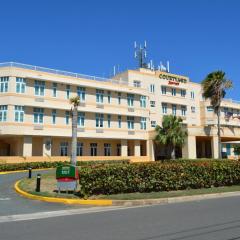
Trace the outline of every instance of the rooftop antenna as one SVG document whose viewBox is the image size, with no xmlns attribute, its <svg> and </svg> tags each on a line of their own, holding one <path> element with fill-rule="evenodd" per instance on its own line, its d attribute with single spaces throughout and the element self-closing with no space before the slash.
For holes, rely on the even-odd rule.
<svg viewBox="0 0 240 240">
<path fill-rule="evenodd" d="M 113 76 L 117 75 L 116 74 L 116 66 L 114 64 L 113 71 Z"/>
<path fill-rule="evenodd" d="M 170 73 L 170 68 L 169 61 L 167 61 L 167 72 Z"/>
<path fill-rule="evenodd" d="M 144 41 L 144 45 L 143 48 L 141 44 L 138 45 L 136 41 L 134 43 L 134 50 L 135 48 L 134 55 L 134 59 L 135 57 L 138 61 L 139 68 L 146 68 L 147 66 L 146 62 L 145 64 L 145 60 L 147 57 L 147 53 L 146 49 L 147 47 L 147 43 L 148 42 Z"/>
</svg>

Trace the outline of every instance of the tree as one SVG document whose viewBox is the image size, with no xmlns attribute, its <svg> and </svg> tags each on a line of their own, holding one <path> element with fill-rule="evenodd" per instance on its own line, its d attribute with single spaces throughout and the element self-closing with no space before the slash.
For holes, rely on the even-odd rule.
<svg viewBox="0 0 240 240">
<path fill-rule="evenodd" d="M 164 117 L 163 115 L 162 127 L 158 125 L 156 126 L 155 130 L 157 134 L 155 138 L 155 141 L 162 144 L 170 147 L 171 151 L 171 158 L 175 160 L 176 156 L 175 153 L 176 147 L 180 147 L 184 145 L 185 139 L 187 135 L 187 130 L 183 129 L 182 122 L 182 118 L 174 116 L 175 115 L 165 115 Z"/>
<path fill-rule="evenodd" d="M 80 103 L 80 99 L 79 96 L 75 96 L 70 99 L 70 103 L 72 106 L 71 110 L 72 120 L 72 138 L 71 155 L 71 161 L 70 159 L 71 164 L 76 166 L 77 158 L 77 130 L 78 112 L 78 107 Z"/>
<path fill-rule="evenodd" d="M 227 89 L 232 88 L 232 81 L 228 80 L 225 76 L 225 72 L 221 71 L 214 71 L 216 72 L 209 73 L 203 81 L 202 80 L 203 95 L 206 99 L 210 99 L 210 102 L 213 108 L 215 113 L 217 116 L 217 121 L 218 149 L 218 158 L 222 159 L 222 155 L 221 150 L 222 152 L 221 141 L 220 121 L 221 105 L 222 99 L 225 97 Z"/>
</svg>

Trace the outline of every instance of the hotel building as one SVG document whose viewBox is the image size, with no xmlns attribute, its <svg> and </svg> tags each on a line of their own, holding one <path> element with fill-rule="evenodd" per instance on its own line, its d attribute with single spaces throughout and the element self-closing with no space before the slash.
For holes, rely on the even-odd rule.
<svg viewBox="0 0 240 240">
<path fill-rule="evenodd" d="M 81 103 L 78 109 L 78 133 L 77 156 L 105 156 L 112 159 L 137 157 L 150 160 L 165 158 L 167 153 L 166 147 L 154 143 L 155 129 L 156 125 L 161 125 L 163 115 L 171 114 L 182 117 L 184 125 L 188 131 L 188 136 L 182 149 L 177 149 L 177 156 L 191 159 L 207 157 L 218 158 L 218 148 L 216 118 L 210 103 L 202 97 L 202 90 L 200 84 L 192 82 L 188 77 L 142 68 L 135 70 L 128 70 L 108 79 L 16 63 L 1 63 L 0 68 L 0 156 L 19 156 L 23 157 L 42 156 L 46 157 L 61 156 L 69 156 L 71 152 L 71 106 L 68 100 L 73 96 L 79 95 Z M 230 157 L 234 155 L 233 147 L 240 138 L 240 121 L 237 117 L 240 110 L 240 104 L 234 101 L 225 99 L 222 103 L 221 116 L 221 124 L 223 151 Z M 227 118 L 230 111 L 232 117 Z"/>
</svg>

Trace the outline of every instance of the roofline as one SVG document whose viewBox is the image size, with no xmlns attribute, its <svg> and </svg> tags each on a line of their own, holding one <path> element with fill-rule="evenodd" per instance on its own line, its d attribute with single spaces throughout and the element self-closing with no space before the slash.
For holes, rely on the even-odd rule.
<svg viewBox="0 0 240 240">
<path fill-rule="evenodd" d="M 77 73 L 60 70 L 43 67 L 25 64 L 21 63 L 13 62 L 2 62 L 4 63 L 0 63 L 0 68 L 10 67 L 11 68 L 19 68 L 26 69 L 30 70 L 43 72 L 58 75 L 67 76 L 75 78 L 82 78 L 90 80 L 98 81 L 103 82 L 109 82 L 115 84 L 128 85 L 128 82 L 123 80 L 119 80 L 108 78 L 99 77 L 95 76 Z"/>
</svg>

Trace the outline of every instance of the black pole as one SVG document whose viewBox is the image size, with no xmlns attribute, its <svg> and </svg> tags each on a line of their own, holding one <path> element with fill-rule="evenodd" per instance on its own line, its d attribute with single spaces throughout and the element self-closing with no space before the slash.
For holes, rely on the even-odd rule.
<svg viewBox="0 0 240 240">
<path fill-rule="evenodd" d="M 41 174 L 37 174 L 36 188 L 36 192 L 40 192 L 41 178 Z"/>
<path fill-rule="evenodd" d="M 28 173 L 28 178 L 32 178 L 32 168 L 28 168 L 29 172 Z"/>
</svg>

